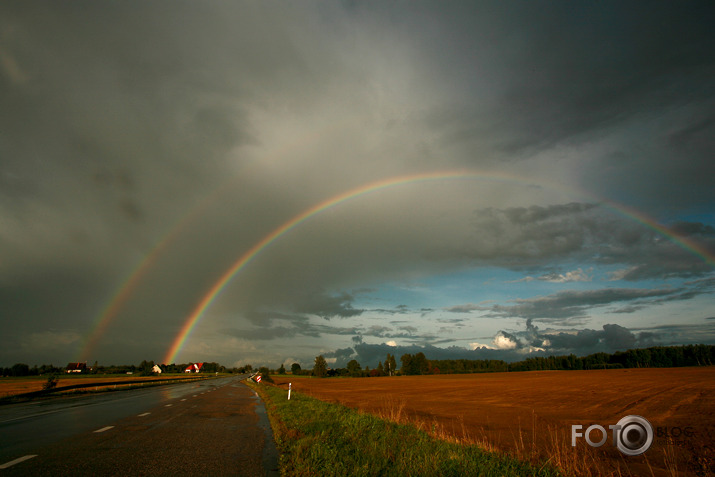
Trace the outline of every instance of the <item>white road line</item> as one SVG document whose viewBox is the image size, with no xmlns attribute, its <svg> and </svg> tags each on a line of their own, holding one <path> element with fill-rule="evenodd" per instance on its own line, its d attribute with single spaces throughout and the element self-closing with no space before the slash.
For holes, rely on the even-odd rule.
<svg viewBox="0 0 715 477">
<path fill-rule="evenodd" d="M 194 398 L 198 396 L 196 395 L 191 396 L 194 397 Z"/>
<path fill-rule="evenodd" d="M 173 405 L 171 404 L 166 404 L 165 407 L 170 407 Z"/>
<path fill-rule="evenodd" d="M 93 432 L 96 433 L 101 433 L 111 429 L 115 427 L 113 426 L 106 426 L 106 427 L 99 429 Z"/>
<path fill-rule="evenodd" d="M 181 399 L 181 402 L 186 401 L 185 397 L 184 399 Z"/>
<path fill-rule="evenodd" d="M 139 414 L 138 417 L 143 417 L 148 415 L 152 413 L 148 412 L 144 412 L 146 413 Z"/>
<path fill-rule="evenodd" d="M 12 461 L 10 461 L 1 465 L 0 464 L 0 469 L 5 469 L 17 464 L 35 457 L 37 457 L 37 455 L 28 455 L 21 457 Z"/>
</svg>

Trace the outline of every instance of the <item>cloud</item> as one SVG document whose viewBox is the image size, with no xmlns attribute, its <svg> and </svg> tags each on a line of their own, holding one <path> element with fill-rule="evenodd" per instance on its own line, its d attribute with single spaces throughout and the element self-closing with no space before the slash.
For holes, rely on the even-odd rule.
<svg viewBox="0 0 715 477">
<path fill-rule="evenodd" d="M 591 281 L 592 277 L 587 274 L 593 270 L 592 268 L 585 272 L 580 268 L 576 270 L 567 272 L 564 274 L 554 272 L 537 277 L 536 278 L 528 276 L 518 280 L 509 282 L 509 283 L 528 282 L 536 280 L 554 283 L 583 282 Z"/>
<path fill-rule="evenodd" d="M 401 342 L 408 349 L 453 338 L 448 327 L 424 326 L 442 315 L 538 318 L 573 323 L 599 308 L 618 316 L 660 303 L 695 302 L 713 290 L 706 282 L 681 284 L 711 276 L 714 267 L 700 256 L 715 253 L 712 211 L 714 201 L 712 61 L 710 24 L 700 5 L 663 4 L 647 9 L 626 5 L 526 6 L 515 11 L 508 5 L 421 3 L 407 11 L 397 4 L 296 4 L 256 3 L 96 5 L 78 9 L 57 2 L 40 9 L 16 1 L 0 4 L 0 216 L 0 318 L 10 332 L 0 337 L 1 360 L 70 361 L 116 297 L 122 298 L 94 353 L 100 362 L 136 362 L 164 354 L 189 316 L 238 260 L 273 236 L 210 301 L 184 352 L 211 353 L 220 361 L 237 361 L 233 346 L 251 339 L 267 345 L 250 355 L 282 363 L 277 351 L 298 340 L 309 352 L 342 347 L 351 336 Z M 495 280 L 468 297 L 446 286 L 414 286 L 480 270 L 508 271 L 528 278 L 509 286 L 511 302 L 485 302 L 502 292 Z M 301 213 L 347 191 L 397 176 L 406 181 L 355 195 L 285 229 Z M 54 351 L 31 333 L 50 329 L 62 336 L 81 335 L 80 341 Z M 601 292 L 594 280 L 607 272 L 634 285 Z M 577 284 L 579 291 L 536 297 L 535 287 Z M 440 171 L 471 171 L 460 178 L 418 180 Z M 634 218 L 668 224 L 672 240 Z M 619 292 L 650 287 L 655 295 Z M 614 206 L 620 202 L 636 210 L 634 216 Z M 398 325 L 383 318 L 397 315 L 406 322 Z"/>
<path fill-rule="evenodd" d="M 454 313 L 469 313 L 473 311 L 484 310 L 489 308 L 487 307 L 472 303 L 466 303 L 468 304 L 456 305 L 445 308 L 446 311 Z"/>
<path fill-rule="evenodd" d="M 591 290 L 565 290 L 551 295 L 527 299 L 521 299 L 513 300 L 514 305 L 492 305 L 490 312 L 484 316 L 497 317 L 516 317 L 555 322 L 567 322 L 575 319 L 587 317 L 590 310 L 624 302 L 636 303 L 630 307 L 645 304 L 656 304 L 666 301 L 681 300 L 691 298 L 701 292 L 695 290 L 673 289 L 669 288 L 657 289 L 608 288 Z M 620 308 L 620 313 L 624 312 L 624 308 Z"/>
<path fill-rule="evenodd" d="M 417 345 L 399 345 L 393 341 L 380 344 L 358 343 L 351 348 L 342 349 L 330 354 L 337 357 L 336 367 L 344 367 L 349 360 L 356 359 L 364 366 L 376 366 L 378 361 L 383 361 L 387 353 L 394 355 L 398 360 L 402 354 L 423 352 L 429 360 L 450 359 L 498 359 L 512 362 L 535 356 L 564 355 L 573 354 L 580 356 L 601 352 L 611 353 L 628 349 L 667 345 L 680 342 L 698 344 L 697 335 L 711 339 L 715 334 L 715 328 L 712 324 L 700 325 L 672 325 L 630 329 L 614 323 L 605 325 L 599 330 L 587 329 L 550 329 L 542 330 L 530 320 L 526 320 L 525 329 L 508 331 L 500 330 L 493 337 L 489 345 L 474 342 L 469 344 L 469 348 L 454 346 L 443 348 L 429 344 Z"/>
<path fill-rule="evenodd" d="M 511 350 L 521 346 L 515 336 L 502 330 L 495 335 L 490 345 L 486 345 L 475 342 L 468 344 L 472 350 L 482 348 L 500 350 Z"/>
</svg>

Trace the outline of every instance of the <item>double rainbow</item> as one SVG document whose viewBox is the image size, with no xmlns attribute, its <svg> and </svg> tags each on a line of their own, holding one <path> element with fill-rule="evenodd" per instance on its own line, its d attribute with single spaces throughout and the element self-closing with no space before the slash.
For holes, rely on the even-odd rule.
<svg viewBox="0 0 715 477">
<path fill-rule="evenodd" d="M 309 219 L 326 210 L 350 200 L 380 190 L 405 184 L 453 179 L 500 181 L 530 186 L 535 184 L 524 178 L 510 174 L 469 170 L 456 170 L 404 175 L 374 181 L 357 187 L 331 197 L 311 207 L 292 218 L 271 232 L 239 257 L 219 278 L 208 290 L 185 320 L 162 361 L 168 363 L 173 362 L 206 311 L 233 278 L 249 263 L 264 250 L 281 237 Z M 79 357 L 86 359 L 111 322 L 117 315 L 147 272 L 157 260 L 161 252 L 204 210 L 212 204 L 224 188 L 223 187 L 197 205 L 158 243 L 121 286 L 101 315 L 96 326 L 85 342 Z M 612 201 L 594 197 L 590 197 L 596 202 L 604 205 L 625 217 L 638 222 L 666 237 L 674 243 L 701 258 L 709 265 L 715 265 L 715 256 L 699 244 L 688 238 L 677 235 L 653 219 L 640 212 Z M 562 189 L 574 194 L 585 196 L 590 195 L 581 191 L 577 192 L 557 185 L 540 183 L 554 189 Z"/>
<path fill-rule="evenodd" d="M 302 212 L 274 230 L 253 246 L 234 262 L 221 276 L 206 293 L 185 321 L 164 358 L 164 363 L 172 363 L 205 312 L 227 285 L 245 266 L 270 245 L 287 233 L 304 222 L 327 209 L 366 194 L 390 187 L 411 183 L 450 179 L 481 179 L 498 180 L 528 184 L 529 182 L 517 176 L 491 173 L 479 173 L 472 171 L 452 171 L 448 172 L 435 172 L 395 177 L 368 183 L 332 197 Z M 641 223 L 667 237 L 676 244 L 697 255 L 711 265 L 715 264 L 715 257 L 698 244 L 686 238 L 678 236 L 668 229 L 643 214 L 611 201 L 599 200 L 626 217 Z"/>
</svg>

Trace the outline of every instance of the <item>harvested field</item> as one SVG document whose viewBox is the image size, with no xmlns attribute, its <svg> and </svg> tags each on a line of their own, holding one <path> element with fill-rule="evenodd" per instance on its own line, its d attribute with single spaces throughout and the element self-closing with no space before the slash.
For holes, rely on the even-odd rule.
<svg viewBox="0 0 715 477">
<path fill-rule="evenodd" d="M 128 380 L 149 382 L 158 381 L 165 381 L 175 379 L 186 379 L 185 375 L 163 376 L 164 377 L 156 376 L 141 377 L 130 375 L 127 376 L 113 377 L 69 377 L 59 376 L 57 387 L 71 386 L 81 384 L 107 383 L 110 382 L 120 386 Z M 41 377 L 37 377 L 9 378 L 11 377 L 0 378 L 0 398 L 8 397 L 42 390 L 47 381 L 47 375 Z"/>
<path fill-rule="evenodd" d="M 687 368 L 563 371 L 357 378 L 302 379 L 275 378 L 276 384 L 285 389 L 291 381 L 294 390 L 330 402 L 336 402 L 400 422 L 410 423 L 445 438 L 478 443 L 496 450 L 512 453 L 525 459 L 550 461 L 578 475 L 713 475 L 715 432 L 715 367 Z M 575 448 L 571 446 L 571 426 L 597 424 L 607 428 L 631 413 L 645 417 L 654 428 L 655 442 L 644 455 L 627 457 L 611 445 L 611 436 L 601 448 L 590 448 L 581 437 Z M 596 430 L 591 435 L 591 441 L 600 441 L 600 433 Z"/>
</svg>

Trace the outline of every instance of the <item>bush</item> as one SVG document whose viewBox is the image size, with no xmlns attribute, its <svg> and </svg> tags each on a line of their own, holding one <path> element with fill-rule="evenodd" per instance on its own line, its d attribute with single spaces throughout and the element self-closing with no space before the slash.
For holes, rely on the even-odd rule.
<svg viewBox="0 0 715 477">
<path fill-rule="evenodd" d="M 52 389 L 56 387 L 58 383 L 58 379 L 56 376 L 52 375 L 50 376 L 49 376 L 46 382 L 43 386 L 43 390 L 48 390 Z"/>
</svg>

